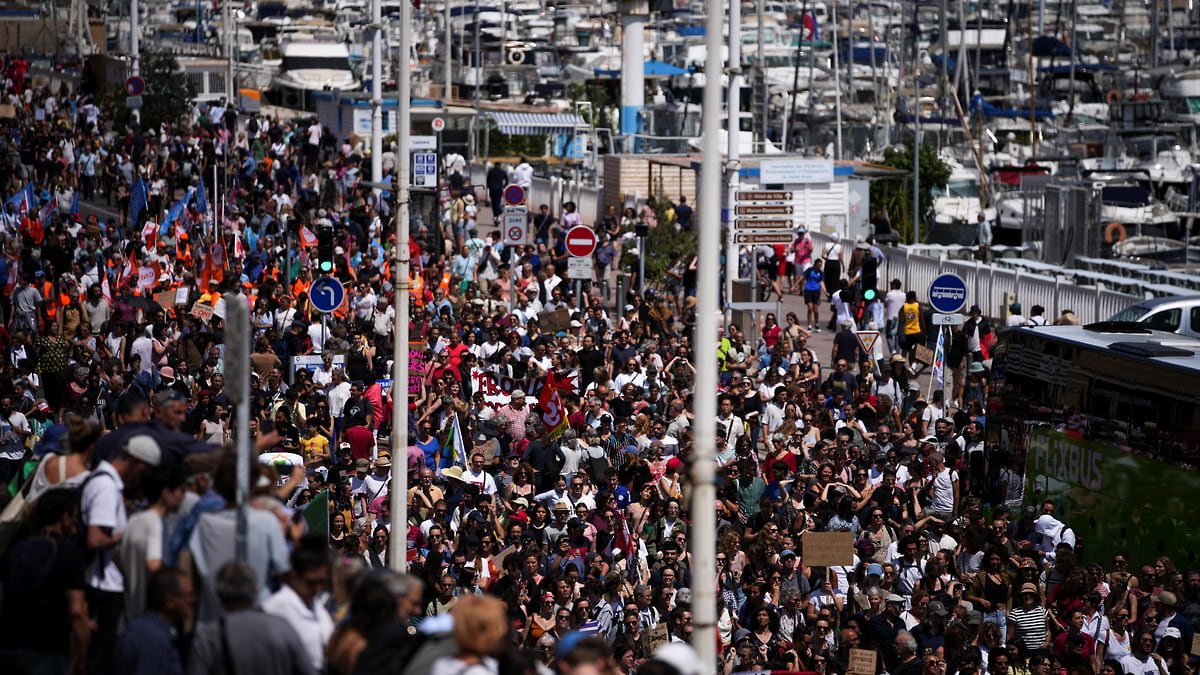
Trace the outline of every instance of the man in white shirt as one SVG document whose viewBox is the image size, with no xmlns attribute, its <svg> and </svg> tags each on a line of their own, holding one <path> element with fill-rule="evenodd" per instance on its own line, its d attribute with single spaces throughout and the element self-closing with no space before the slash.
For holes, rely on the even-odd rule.
<svg viewBox="0 0 1200 675">
<path fill-rule="evenodd" d="M 527 197 L 532 184 L 533 173 L 533 169 L 526 157 L 521 157 L 520 161 L 512 173 L 512 183 L 517 185 L 525 189 Z"/>
<path fill-rule="evenodd" d="M 30 424 L 24 414 L 15 410 L 12 395 L 5 395 L 0 400 L 0 482 L 6 484 L 19 471 L 25 455 L 25 441 L 32 433 Z"/>
<path fill-rule="evenodd" d="M 957 472 L 945 466 L 941 451 L 929 454 L 929 462 L 932 478 L 929 485 L 929 490 L 931 499 L 930 508 L 930 515 L 934 515 L 947 523 L 951 521 L 957 512 L 960 497 L 959 480 Z"/>
<path fill-rule="evenodd" d="M 97 627 L 92 636 L 88 659 L 88 672 L 111 672 L 118 627 L 124 607 L 124 577 L 116 561 L 118 550 L 128 523 L 123 492 L 126 483 L 138 479 L 147 466 L 159 466 L 161 459 L 161 448 L 149 435 L 138 435 L 130 438 L 119 455 L 110 461 L 102 459 L 81 487 L 81 526 L 86 528 L 87 551 L 94 557 L 86 572 L 89 609 Z"/>
<path fill-rule="evenodd" d="M 476 453 L 471 456 L 469 468 L 463 472 L 463 480 L 466 484 L 479 486 L 482 494 L 493 496 L 497 494 L 497 487 L 494 478 L 484 470 L 484 455 L 481 453 Z"/>
<path fill-rule="evenodd" d="M 720 398 L 719 409 L 720 413 L 717 418 L 717 431 L 725 440 L 728 447 L 735 447 L 738 439 L 745 433 L 744 423 L 741 418 L 733 414 L 733 397 L 726 395 Z"/>
<path fill-rule="evenodd" d="M 1022 308 L 1020 302 L 1014 302 L 1009 306 L 1010 314 L 1006 320 L 1006 327 L 1015 327 L 1028 325 L 1028 321 L 1021 313 Z"/>
<path fill-rule="evenodd" d="M 262 603 L 263 612 L 283 618 L 294 629 L 304 645 L 315 672 L 324 672 L 324 648 L 333 632 L 334 623 L 328 611 L 318 597 L 328 591 L 330 573 L 327 547 L 324 542 L 306 538 L 290 555 L 292 571 L 285 577 L 285 584 Z"/>
</svg>

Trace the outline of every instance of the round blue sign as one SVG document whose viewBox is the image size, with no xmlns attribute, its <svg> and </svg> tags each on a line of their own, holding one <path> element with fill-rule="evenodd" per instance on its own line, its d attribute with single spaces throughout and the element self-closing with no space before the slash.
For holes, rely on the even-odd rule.
<svg viewBox="0 0 1200 675">
<path fill-rule="evenodd" d="M 523 203 L 525 199 L 525 190 L 519 185 L 513 184 L 506 187 L 503 194 L 504 199 L 508 204 L 515 205 Z"/>
<path fill-rule="evenodd" d="M 929 302 L 935 311 L 948 314 L 958 312 L 966 304 L 967 290 L 964 280 L 955 274 L 947 273 L 940 275 L 934 279 L 929 288 Z"/>
<path fill-rule="evenodd" d="M 345 291 L 343 285 L 338 279 L 331 277 L 321 277 L 314 281 L 309 290 L 310 298 L 315 309 L 323 313 L 333 312 L 341 306 L 345 298 Z"/>
</svg>

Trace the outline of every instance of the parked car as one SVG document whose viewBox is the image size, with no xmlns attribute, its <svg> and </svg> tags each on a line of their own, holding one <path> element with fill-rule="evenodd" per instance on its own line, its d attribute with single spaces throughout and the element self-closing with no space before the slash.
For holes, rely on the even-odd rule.
<svg viewBox="0 0 1200 675">
<path fill-rule="evenodd" d="M 1119 322 L 1135 322 L 1143 325 L 1149 329 L 1175 333 L 1192 337 L 1200 338 L 1200 294 L 1189 296 L 1172 296 L 1143 300 L 1132 305 L 1111 317 L 1108 321 Z"/>
</svg>

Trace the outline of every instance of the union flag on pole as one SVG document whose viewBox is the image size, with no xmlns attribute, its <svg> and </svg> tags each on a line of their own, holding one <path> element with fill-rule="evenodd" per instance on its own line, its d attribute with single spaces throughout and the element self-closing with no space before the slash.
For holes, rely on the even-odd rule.
<svg viewBox="0 0 1200 675">
<path fill-rule="evenodd" d="M 543 388 L 539 401 L 539 406 L 543 412 L 542 421 L 550 439 L 555 439 L 561 436 L 567 427 L 566 415 L 561 396 L 558 391 L 553 372 L 548 371 L 546 384 Z"/>
<path fill-rule="evenodd" d="M 312 247 L 317 246 L 318 240 L 314 233 L 303 224 L 300 229 L 300 236 L 302 247 Z"/>
</svg>

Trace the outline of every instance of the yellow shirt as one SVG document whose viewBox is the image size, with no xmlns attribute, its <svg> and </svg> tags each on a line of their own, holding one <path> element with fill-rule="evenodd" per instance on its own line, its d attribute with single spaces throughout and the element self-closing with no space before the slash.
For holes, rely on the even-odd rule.
<svg viewBox="0 0 1200 675">
<path fill-rule="evenodd" d="M 302 455 L 306 463 L 320 456 L 327 455 L 330 441 L 320 433 L 311 438 L 301 437 L 301 445 Z"/>
<path fill-rule="evenodd" d="M 901 318 L 904 323 L 904 335 L 910 335 L 918 334 L 921 332 L 920 321 L 920 311 L 919 304 L 915 302 L 913 303 L 907 303 L 902 306 Z"/>
</svg>

